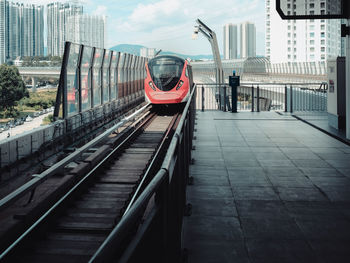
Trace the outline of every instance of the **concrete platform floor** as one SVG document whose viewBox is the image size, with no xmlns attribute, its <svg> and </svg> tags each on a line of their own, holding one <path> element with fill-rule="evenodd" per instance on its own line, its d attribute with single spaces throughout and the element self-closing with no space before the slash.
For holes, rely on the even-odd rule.
<svg viewBox="0 0 350 263">
<path fill-rule="evenodd" d="M 350 262 L 350 147 L 293 117 L 280 115 L 274 112 L 262 112 L 258 113 L 244 112 L 233 114 L 228 112 L 210 111 L 202 112 L 198 111 L 193 154 L 196 163 L 190 167 L 190 172 L 194 179 L 194 185 L 187 187 L 188 202 L 193 205 L 192 215 L 184 218 L 184 247 L 188 249 L 189 263 L 230 262 L 236 263 L 245 262 L 257 263 L 264 262 L 272 263 L 293 262 Z"/>
</svg>

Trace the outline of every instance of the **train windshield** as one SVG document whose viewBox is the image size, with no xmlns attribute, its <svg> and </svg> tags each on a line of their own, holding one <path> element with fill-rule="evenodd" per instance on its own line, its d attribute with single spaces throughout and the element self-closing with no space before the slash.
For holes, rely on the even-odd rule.
<svg viewBox="0 0 350 263">
<path fill-rule="evenodd" d="M 158 88 L 163 91 L 168 91 L 174 88 L 179 81 L 181 77 L 182 71 L 184 66 L 184 62 L 182 59 L 174 57 L 158 57 L 160 58 L 155 58 L 150 61 L 148 65 L 150 74 L 153 81 Z"/>
</svg>

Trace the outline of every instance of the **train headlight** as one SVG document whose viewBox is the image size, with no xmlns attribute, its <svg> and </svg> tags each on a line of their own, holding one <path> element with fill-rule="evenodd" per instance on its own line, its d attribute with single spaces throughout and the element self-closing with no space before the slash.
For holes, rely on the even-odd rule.
<svg viewBox="0 0 350 263">
<path fill-rule="evenodd" d="M 184 82 L 181 80 L 180 81 L 177 87 L 176 86 L 176 90 L 177 90 L 182 87 L 182 86 Z"/>
<path fill-rule="evenodd" d="M 150 80 L 149 85 L 154 91 L 156 91 L 156 89 L 152 81 L 151 82 Z"/>
</svg>

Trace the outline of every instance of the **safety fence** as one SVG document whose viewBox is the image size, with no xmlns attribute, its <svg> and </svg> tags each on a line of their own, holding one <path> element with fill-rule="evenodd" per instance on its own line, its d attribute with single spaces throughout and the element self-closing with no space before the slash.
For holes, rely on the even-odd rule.
<svg viewBox="0 0 350 263">
<path fill-rule="evenodd" d="M 134 96 L 143 90 L 143 81 L 145 77 L 145 64 L 147 58 L 100 48 L 85 46 L 84 45 L 66 42 L 65 50 L 61 69 L 60 80 L 57 96 L 54 115 L 56 118 L 60 115 L 63 119 L 114 101 Z"/>
<path fill-rule="evenodd" d="M 233 98 L 237 100 L 237 111 L 270 111 L 299 112 L 327 112 L 327 83 L 310 83 L 306 84 L 292 83 L 284 84 L 286 83 L 243 83 L 237 87 L 237 98 Z M 197 105 L 197 109 L 202 110 L 219 110 L 217 109 L 232 111 L 232 88 L 228 85 L 224 83 L 220 85 L 212 83 L 197 83 L 198 90 L 196 99 Z"/>
<path fill-rule="evenodd" d="M 15 175 L 38 161 L 52 155 L 52 153 L 85 137 L 93 131 L 113 125 L 115 120 L 127 111 L 135 108 L 144 102 L 143 81 L 145 77 L 145 64 L 147 58 L 124 53 L 66 42 L 54 112 L 55 122 L 49 125 L 43 126 L 13 137 L 8 138 L 0 142 L 0 181 L 4 180 Z"/>
<path fill-rule="evenodd" d="M 254 57 L 250 58 L 245 58 L 229 60 L 223 60 L 222 63 L 225 79 L 232 74 L 232 70 L 235 70 L 237 74 L 243 77 L 247 75 L 255 75 L 253 74 L 262 75 L 284 75 L 289 76 L 298 75 L 299 77 L 304 76 L 325 76 L 327 71 L 327 64 L 325 61 L 319 62 L 297 62 L 275 63 L 271 63 L 270 60 L 264 57 Z M 210 77 L 215 77 L 216 71 L 216 67 L 214 61 L 196 61 L 191 63 L 193 69 L 194 75 L 198 75 Z"/>
</svg>

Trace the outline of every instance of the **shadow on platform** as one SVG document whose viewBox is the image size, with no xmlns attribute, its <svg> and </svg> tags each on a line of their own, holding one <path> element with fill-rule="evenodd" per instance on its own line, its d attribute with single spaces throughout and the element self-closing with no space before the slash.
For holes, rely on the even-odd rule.
<svg viewBox="0 0 350 263">
<path fill-rule="evenodd" d="M 305 123 L 289 115 L 280 115 L 274 112 L 262 112 L 258 113 L 244 112 L 236 114 L 214 111 L 202 112 L 198 111 L 193 156 L 195 163 L 190 168 L 190 172 L 194 179 L 194 184 L 187 187 L 188 202 L 192 204 L 192 215 L 184 219 L 184 247 L 188 249 L 188 262 L 202 263 L 209 262 L 260 262 L 348 262 L 350 254 L 350 147 Z"/>
</svg>

